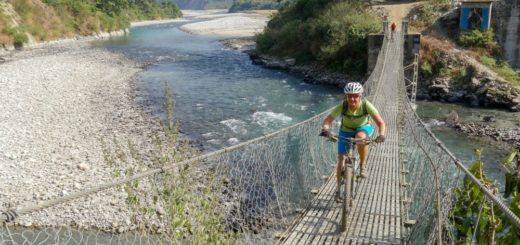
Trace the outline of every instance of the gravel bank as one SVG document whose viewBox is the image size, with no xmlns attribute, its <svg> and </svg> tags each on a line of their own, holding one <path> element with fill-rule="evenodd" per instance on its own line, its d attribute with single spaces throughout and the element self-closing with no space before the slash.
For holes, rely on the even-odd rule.
<svg viewBox="0 0 520 245">
<path fill-rule="evenodd" d="M 213 15 L 194 15 L 194 18 L 206 18 L 210 20 L 186 24 L 181 26 L 180 29 L 189 33 L 200 35 L 214 35 L 232 37 L 249 37 L 261 32 L 266 25 L 268 20 L 268 16 L 248 13 L 234 13 L 232 14 L 216 13 Z"/>
<path fill-rule="evenodd" d="M 152 148 L 148 136 L 158 129 L 157 122 L 142 113 L 134 100 L 133 78 L 140 69 L 136 64 L 121 55 L 88 46 L 87 42 L 74 42 L 20 52 L 8 58 L 8 62 L 0 65 L 0 177 L 0 211 L 22 207 L 63 196 L 114 180 L 115 169 L 104 161 L 101 139 L 111 143 L 114 138 L 124 146 L 130 141 L 136 144 L 138 151 L 144 154 Z M 36 213 L 19 217 L 16 222 L 24 226 L 36 226 L 45 225 L 91 227 L 107 229 L 130 227 L 129 210 L 125 201 L 126 193 L 120 189 L 111 189 L 86 198 L 83 198 Z"/>
</svg>

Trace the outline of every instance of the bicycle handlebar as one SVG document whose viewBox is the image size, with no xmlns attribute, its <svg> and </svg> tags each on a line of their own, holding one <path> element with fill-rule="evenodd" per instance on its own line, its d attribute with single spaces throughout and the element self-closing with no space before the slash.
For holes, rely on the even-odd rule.
<svg viewBox="0 0 520 245">
<path fill-rule="evenodd" d="M 376 139 L 368 138 L 353 138 L 355 137 L 349 138 L 338 135 L 334 135 L 333 133 L 332 137 L 336 139 L 340 139 L 355 143 L 358 142 L 363 142 L 367 144 L 369 144 L 376 141 L 374 140 Z"/>
<path fill-rule="evenodd" d="M 373 142 L 375 142 L 375 139 L 371 138 L 363 138 L 365 139 L 359 138 L 349 138 L 334 134 L 331 134 L 331 137 L 327 137 L 324 135 L 320 134 L 320 136 L 325 137 L 334 142 L 337 142 L 338 139 L 344 140 L 355 143 L 356 142 L 365 142 L 367 145 Z"/>
</svg>

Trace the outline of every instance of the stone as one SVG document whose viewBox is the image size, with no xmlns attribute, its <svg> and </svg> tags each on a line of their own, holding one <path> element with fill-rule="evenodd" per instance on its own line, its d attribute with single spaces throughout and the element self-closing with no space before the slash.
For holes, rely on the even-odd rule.
<svg viewBox="0 0 520 245">
<path fill-rule="evenodd" d="M 477 96 L 473 94 L 474 95 L 470 95 L 466 97 L 467 102 L 470 106 L 474 107 L 478 107 L 480 105 L 480 101 L 478 97 Z"/>
<path fill-rule="evenodd" d="M 454 110 L 452 110 L 448 115 L 446 119 L 446 123 L 451 126 L 452 126 L 456 125 L 459 121 L 459 118 L 458 113 Z"/>
<path fill-rule="evenodd" d="M 163 207 L 159 205 L 157 205 L 156 208 L 156 213 L 159 215 L 165 215 L 166 213 Z"/>
<path fill-rule="evenodd" d="M 471 89 L 474 90 L 478 89 L 481 85 L 481 81 L 474 77 L 472 77 L 470 81 L 470 85 L 469 83 Z"/>
<path fill-rule="evenodd" d="M 84 163 L 81 163 L 77 165 L 77 168 L 83 171 L 85 171 L 89 170 L 89 166 L 88 165 Z"/>
</svg>

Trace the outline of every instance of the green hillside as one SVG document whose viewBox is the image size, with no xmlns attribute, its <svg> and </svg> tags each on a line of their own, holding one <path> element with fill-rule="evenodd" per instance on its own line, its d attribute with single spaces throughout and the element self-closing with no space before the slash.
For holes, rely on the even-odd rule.
<svg viewBox="0 0 520 245">
<path fill-rule="evenodd" d="M 361 71 L 366 71 L 367 55 L 367 34 L 382 31 L 381 18 L 371 11 L 364 1 L 360 0 L 337 1 L 327 0 L 296 0 L 285 6 L 281 7 L 279 11 L 268 24 L 263 33 L 257 36 L 257 52 L 283 57 L 294 57 L 297 63 L 315 62 L 327 69 L 361 75 Z"/>
<path fill-rule="evenodd" d="M 233 0 L 233 5 L 229 8 L 229 12 L 237 12 L 247 10 L 260 10 L 277 9 L 289 3 L 290 0 Z"/>
<path fill-rule="evenodd" d="M 113 31 L 127 28 L 131 21 L 150 19 L 176 18 L 181 16 L 181 12 L 175 4 L 167 2 L 159 3 L 154 0 L 6 0 L 0 7 L 0 44 L 5 45 L 13 44 L 20 45 L 28 41 L 28 34 L 38 41 L 44 41 L 80 35 L 90 35 L 96 33 Z"/>
<path fill-rule="evenodd" d="M 176 3 L 177 6 L 182 9 L 193 9 L 197 10 L 210 9 L 227 9 L 233 4 L 233 0 L 161 0 L 163 1 L 167 1 Z"/>
</svg>

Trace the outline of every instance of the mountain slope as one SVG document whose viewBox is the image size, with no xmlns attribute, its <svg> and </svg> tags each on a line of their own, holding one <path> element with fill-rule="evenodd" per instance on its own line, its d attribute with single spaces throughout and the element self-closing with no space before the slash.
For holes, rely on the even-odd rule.
<svg viewBox="0 0 520 245">
<path fill-rule="evenodd" d="M 141 0 L 137 1 L 121 0 L 85 0 L 81 1 L 73 0 L 8 0 L 0 2 L 0 46 L 12 45 L 19 46 L 31 41 L 44 41 L 70 37 L 78 35 L 91 35 L 96 33 L 113 31 L 127 28 L 131 21 L 147 19 L 176 18 L 182 16 L 179 8 L 173 3 L 169 2 L 159 3 L 154 0 Z"/>
</svg>

